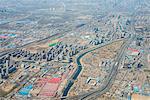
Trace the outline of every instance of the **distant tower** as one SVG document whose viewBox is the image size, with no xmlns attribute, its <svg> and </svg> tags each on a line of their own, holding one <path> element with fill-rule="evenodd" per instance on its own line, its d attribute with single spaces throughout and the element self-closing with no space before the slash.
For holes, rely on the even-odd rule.
<svg viewBox="0 0 150 100">
<path fill-rule="evenodd" d="M 8 75 L 9 65 L 9 60 L 6 60 L 6 75 Z"/>
<path fill-rule="evenodd" d="M 142 4 L 141 0 L 138 0 L 139 9 L 142 9 Z"/>
<path fill-rule="evenodd" d="M 0 81 L 2 77 L 2 67 L 0 67 Z"/>
<path fill-rule="evenodd" d="M 65 13 L 66 9 L 66 6 L 64 2 L 62 2 L 62 6 L 64 7 L 62 9 Z"/>
</svg>

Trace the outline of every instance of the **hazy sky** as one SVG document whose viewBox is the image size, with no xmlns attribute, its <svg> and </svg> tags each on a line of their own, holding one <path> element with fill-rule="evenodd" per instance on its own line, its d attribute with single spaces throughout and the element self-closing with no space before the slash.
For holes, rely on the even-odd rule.
<svg viewBox="0 0 150 100">
<path fill-rule="evenodd" d="M 120 10 L 132 11 L 134 10 L 141 5 L 150 7 L 150 0 L 0 0 L 0 8 L 15 7 L 27 7 L 31 6 L 40 8 L 47 7 L 51 7 L 53 5 L 61 5 L 59 4 L 65 5 L 69 10 L 69 7 L 73 6 L 75 8 L 76 5 L 87 6 L 89 6 L 89 8 L 96 7 L 103 10 L 103 9 L 108 10 L 106 9 L 111 10 L 122 11 Z"/>
</svg>

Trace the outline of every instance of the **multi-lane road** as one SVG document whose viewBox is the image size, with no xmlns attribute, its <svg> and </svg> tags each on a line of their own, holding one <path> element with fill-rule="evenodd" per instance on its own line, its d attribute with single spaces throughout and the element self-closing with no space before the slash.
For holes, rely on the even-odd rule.
<svg viewBox="0 0 150 100">
<path fill-rule="evenodd" d="M 132 37 L 126 40 L 127 41 L 123 43 L 125 44 L 123 44 L 121 49 L 117 56 L 116 56 L 114 65 L 113 65 L 111 70 L 104 83 L 103 82 L 103 86 L 98 89 L 94 91 L 93 91 L 83 94 L 77 96 L 69 97 L 62 97 L 62 99 L 73 100 L 82 100 L 86 99 L 85 100 L 89 99 L 94 98 L 103 94 L 107 92 L 111 87 L 114 81 L 117 74 L 118 66 L 119 68 L 123 55 L 124 57 L 124 52 L 129 45 L 130 43 L 134 38 L 134 36 L 132 36 Z M 72 80 L 75 80 L 81 71 L 82 70 L 82 66 L 80 62 L 80 59 L 86 54 L 97 49 L 112 43 L 112 42 L 114 42 L 113 40 L 111 43 L 107 43 L 100 46 L 94 49 L 86 51 L 78 56 L 76 60 L 77 66 L 78 64 L 78 69 L 80 70 L 77 70 L 72 79 Z M 62 96 L 67 96 L 67 94 L 72 85 L 73 85 L 73 81 L 69 84 L 68 83 L 68 87 L 66 87 L 65 95 Z"/>
<path fill-rule="evenodd" d="M 129 43 L 129 41 L 128 41 L 125 43 L 124 44 L 121 49 L 119 54 L 117 56 L 115 60 L 115 62 L 111 70 L 111 71 L 107 77 L 104 83 L 103 82 L 103 86 L 97 90 L 93 91 L 90 93 L 84 94 L 86 95 L 82 95 L 78 98 L 81 100 L 87 99 L 85 100 L 90 99 L 91 100 L 91 98 L 94 99 L 98 96 L 99 96 L 105 93 L 110 89 L 112 85 L 115 80 L 116 74 L 117 76 L 118 66 L 119 68 L 123 55 L 124 57 L 124 52 L 127 47 Z"/>
</svg>

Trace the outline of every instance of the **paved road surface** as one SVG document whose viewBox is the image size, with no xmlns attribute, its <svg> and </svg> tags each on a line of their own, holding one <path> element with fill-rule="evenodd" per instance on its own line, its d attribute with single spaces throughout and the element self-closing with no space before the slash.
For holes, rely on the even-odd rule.
<svg viewBox="0 0 150 100">
<path fill-rule="evenodd" d="M 91 50 L 88 50 L 83 53 L 80 54 L 77 58 L 76 62 L 78 66 L 79 69 L 82 69 L 82 66 L 80 62 L 80 59 L 86 54 L 97 49 L 105 46 L 110 44 L 114 42 L 117 42 L 115 41 L 111 41 L 113 42 L 106 43 L 102 45 L 100 45 L 100 46 L 95 48 Z M 74 100 L 79 99 L 77 100 L 84 98 L 84 97 L 88 97 L 89 95 L 94 94 L 92 93 L 96 91 L 91 91 L 91 92 L 83 94 L 84 95 L 80 95 L 71 97 L 62 97 L 62 99 L 72 100 L 73 99 Z M 112 76 L 110 75 L 113 75 L 111 73 L 114 73 L 113 71 L 116 69 L 113 68 L 112 68 L 112 72 L 111 72 L 109 76 L 108 75 L 108 80 L 110 80 Z M 73 77 L 73 81 L 74 80 L 77 78 L 74 76 L 77 76 L 79 75 L 78 69 L 77 71 Z M 113 67 L 117 68 L 115 67 L 116 66 L 119 64 L 117 61 L 115 66 Z M 122 51 L 123 53 L 124 48 L 121 49 L 123 49 Z M 121 59 L 119 58 L 118 58 L 119 60 Z M 106 85 L 105 87 L 107 87 Z M 108 82 L 107 81 L 107 83 L 108 83 Z M 72 83 L 72 85 L 73 85 L 73 84 Z M 103 87 L 102 86 L 102 88 L 103 88 Z M 102 90 L 101 89 L 101 91 L 102 91 Z M 76 74 L 77 73 L 77 75 Z"/>
</svg>

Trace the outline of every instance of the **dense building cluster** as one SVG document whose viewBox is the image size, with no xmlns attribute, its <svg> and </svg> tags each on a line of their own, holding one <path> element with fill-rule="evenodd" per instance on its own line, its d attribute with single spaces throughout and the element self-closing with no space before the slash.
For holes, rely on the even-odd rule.
<svg viewBox="0 0 150 100">
<path fill-rule="evenodd" d="M 11 73 L 17 69 L 16 67 L 18 66 L 17 60 L 21 61 L 34 62 L 50 61 L 54 60 L 56 61 L 60 61 L 64 60 L 68 62 L 72 62 L 72 58 L 71 57 L 75 55 L 81 51 L 82 50 L 86 49 L 88 47 L 84 46 L 80 46 L 74 45 L 71 44 L 71 45 L 59 43 L 58 45 L 52 47 L 47 50 L 44 50 L 40 52 L 36 53 L 31 53 L 30 51 L 24 50 L 20 49 L 22 50 L 16 50 L 13 52 L 5 56 L 0 59 L 1 69 L 0 74 L 1 72 L 1 78 L 8 78 L 8 74 Z M 17 61 L 12 61 L 15 60 Z M 12 63 L 13 62 L 15 63 Z"/>
</svg>

